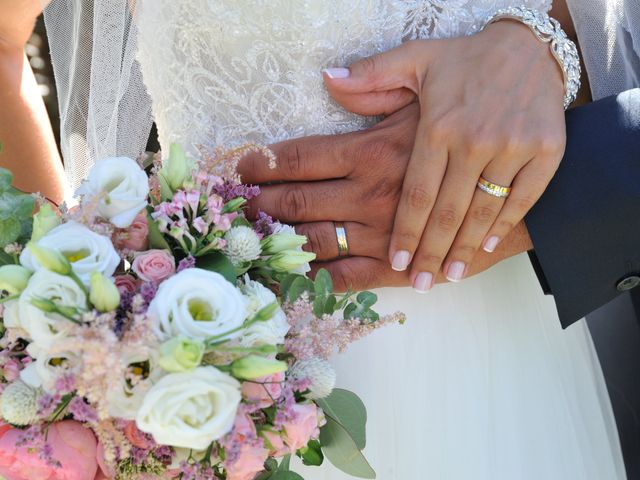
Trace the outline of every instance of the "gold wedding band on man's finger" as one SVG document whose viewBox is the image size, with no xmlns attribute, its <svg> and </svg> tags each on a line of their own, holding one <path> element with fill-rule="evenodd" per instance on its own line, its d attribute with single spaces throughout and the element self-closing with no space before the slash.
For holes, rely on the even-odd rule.
<svg viewBox="0 0 640 480">
<path fill-rule="evenodd" d="M 343 256 L 349 256 L 349 248 L 346 231 L 345 227 L 343 222 L 334 222 L 334 227 L 336 232 L 336 236 L 338 248 L 338 256 L 342 257 Z"/>
</svg>

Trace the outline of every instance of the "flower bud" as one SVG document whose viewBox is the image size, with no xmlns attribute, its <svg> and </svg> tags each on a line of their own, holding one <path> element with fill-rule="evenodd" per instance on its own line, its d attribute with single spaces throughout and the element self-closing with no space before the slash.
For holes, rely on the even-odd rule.
<svg viewBox="0 0 640 480">
<path fill-rule="evenodd" d="M 49 203 L 44 203 L 33 217 L 33 229 L 31 241 L 35 242 L 39 240 L 43 237 L 50 231 L 61 223 L 61 220 Z"/>
<path fill-rule="evenodd" d="M 24 267 L 17 265 L 7 265 L 0 267 L 0 291 L 4 290 L 5 291 L 12 295 L 21 293 L 26 287 L 30 278 L 32 273 Z"/>
<path fill-rule="evenodd" d="M 247 203 L 247 199 L 240 197 L 233 199 L 226 203 L 223 208 L 221 212 L 223 214 L 234 212 L 240 209 L 243 205 Z"/>
<path fill-rule="evenodd" d="M 295 250 L 286 250 L 278 253 L 269 258 L 268 265 L 275 270 L 281 272 L 290 272 L 295 270 L 316 259 L 316 255 L 312 253 Z"/>
<path fill-rule="evenodd" d="M 58 251 L 40 246 L 34 242 L 29 242 L 27 246 L 33 256 L 40 265 L 48 270 L 61 275 L 69 275 L 72 271 L 71 263 Z"/>
<path fill-rule="evenodd" d="M 183 150 L 178 144 L 172 144 L 170 147 L 169 157 L 163 160 L 163 165 L 159 173 L 166 181 L 169 186 L 174 192 L 183 187 L 184 184 L 191 176 L 193 166 Z"/>
<path fill-rule="evenodd" d="M 200 365 L 204 352 L 204 343 L 201 341 L 190 339 L 183 336 L 178 336 L 166 341 L 160 345 L 160 352 L 159 365 L 165 370 L 169 372 L 182 372 L 191 370 Z"/>
<path fill-rule="evenodd" d="M 120 295 L 119 291 L 113 282 L 105 276 L 96 271 L 91 274 L 90 279 L 90 301 L 99 312 L 109 312 L 114 310 L 120 305 Z"/>
<path fill-rule="evenodd" d="M 262 308 L 254 315 L 253 320 L 258 321 L 266 321 L 271 319 L 276 313 L 280 308 L 279 304 L 276 301 Z"/>
<path fill-rule="evenodd" d="M 235 360 L 231 365 L 231 374 L 237 378 L 251 380 L 286 371 L 288 367 L 286 362 L 255 355 L 248 355 L 248 356 Z"/>
<path fill-rule="evenodd" d="M 52 301 L 47 299 L 39 298 L 32 298 L 30 301 L 31 304 L 40 310 L 46 313 L 52 313 L 57 311 L 57 305 Z"/>
<path fill-rule="evenodd" d="M 294 250 L 307 243 L 307 238 L 301 235 L 282 233 L 278 233 L 267 237 L 261 242 L 263 253 L 267 255 L 274 254 L 287 250 Z"/>
</svg>

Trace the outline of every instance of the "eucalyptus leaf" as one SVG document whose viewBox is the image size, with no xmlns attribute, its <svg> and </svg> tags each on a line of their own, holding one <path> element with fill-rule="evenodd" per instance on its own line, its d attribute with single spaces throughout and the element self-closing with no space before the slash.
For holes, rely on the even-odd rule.
<svg viewBox="0 0 640 480">
<path fill-rule="evenodd" d="M 17 262 L 15 262 L 13 257 L 2 250 L 0 250 L 0 266 L 7 265 L 15 264 Z"/>
<path fill-rule="evenodd" d="M 321 428 L 320 435 L 320 440 L 326 458 L 337 468 L 348 474 L 359 478 L 370 479 L 376 479 L 376 474 L 346 429 L 331 417 L 327 417 L 327 423 Z"/>
<path fill-rule="evenodd" d="M 0 247 L 3 247 L 9 244 L 17 241 L 20 236 L 22 230 L 20 222 L 14 217 L 10 217 L 2 220 L 0 220 Z"/>
<path fill-rule="evenodd" d="M 255 480 L 269 480 L 272 478 L 273 472 L 269 471 L 265 471 L 263 472 L 257 476 Z"/>
<path fill-rule="evenodd" d="M 294 472 L 290 471 L 285 471 L 283 472 L 279 471 L 275 471 L 269 478 L 268 476 L 269 480 L 304 480 L 304 478 L 298 474 Z"/>
<path fill-rule="evenodd" d="M 365 406 L 361 399 L 354 393 L 347 390 L 335 388 L 329 396 L 322 399 L 317 399 L 316 404 L 322 408 L 326 416 L 341 424 L 353 439 L 357 447 L 361 450 L 365 448 L 366 444 L 366 430 L 367 414 Z"/>
<path fill-rule="evenodd" d="M 221 252 L 213 252 L 196 258 L 196 267 L 219 273 L 220 274 L 231 283 L 235 285 L 237 279 L 236 274 L 236 270 L 232 262 Z"/>
<path fill-rule="evenodd" d="M 13 177 L 12 173 L 8 170 L 3 168 L 0 168 L 0 191 L 3 191 L 10 187 L 12 183 Z"/>
<path fill-rule="evenodd" d="M 298 276 L 292 283 L 288 291 L 287 298 L 290 302 L 294 302 L 305 292 L 309 292 L 311 298 L 314 290 L 313 282 L 309 279 L 303 276 Z"/>
</svg>

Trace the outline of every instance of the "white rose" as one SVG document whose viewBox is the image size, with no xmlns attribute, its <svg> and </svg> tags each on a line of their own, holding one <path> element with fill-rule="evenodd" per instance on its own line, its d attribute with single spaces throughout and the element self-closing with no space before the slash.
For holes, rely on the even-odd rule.
<svg viewBox="0 0 640 480">
<path fill-rule="evenodd" d="M 60 343 L 48 348 L 43 348 L 36 343 L 32 343 L 27 347 L 27 351 L 31 357 L 36 359 L 20 372 L 20 377 L 23 382 L 34 388 L 41 388 L 48 392 L 53 391 L 56 379 L 70 369 L 80 360 L 77 352 L 73 347 L 79 340 L 68 337 Z"/>
<path fill-rule="evenodd" d="M 199 367 L 192 371 L 167 375 L 151 388 L 145 397 L 136 419 L 136 423 L 139 429 L 152 435 L 156 443 L 199 450 L 205 450 L 211 442 L 221 438 L 232 429 L 238 406 L 241 400 L 240 383 L 235 379 L 211 366 Z"/>
<path fill-rule="evenodd" d="M 109 415 L 116 418 L 121 418 L 129 420 L 134 420 L 147 393 L 155 383 L 162 377 L 163 373 L 162 369 L 158 368 L 155 352 L 139 348 L 127 347 L 121 353 L 120 359 L 126 372 L 130 373 L 132 364 L 143 365 L 143 373 L 133 384 L 127 379 L 126 375 L 119 379 L 119 384 L 107 392 L 107 402 Z"/>
<path fill-rule="evenodd" d="M 121 260 L 114 248 L 110 239 L 94 232 L 85 226 L 75 222 L 68 222 L 55 228 L 37 242 L 40 246 L 55 250 L 63 254 L 71 263 L 73 270 L 87 286 L 91 273 L 96 271 L 108 277 L 112 276 Z M 22 253 L 20 259 L 23 266 L 34 271 L 43 269 L 27 248 Z"/>
<path fill-rule="evenodd" d="M 249 347 L 267 344 L 275 345 L 284 343 L 284 339 L 290 328 L 285 314 L 281 308 L 278 308 L 272 318 L 266 321 L 256 322 L 243 331 L 238 340 L 239 344 L 244 347 Z M 277 301 L 275 294 L 270 290 L 262 285 L 258 282 L 250 280 L 247 279 L 245 284 L 242 288 L 244 293 L 249 299 L 249 318 L 256 314 L 259 310 Z"/>
<path fill-rule="evenodd" d="M 220 274 L 196 268 L 184 270 L 165 281 L 161 284 L 155 297 L 149 305 L 148 313 L 154 323 L 156 335 L 162 340 L 181 335 L 194 339 L 201 339 L 221 335 L 220 339 L 238 337 L 240 331 L 227 335 L 222 334 L 241 327 L 247 316 L 247 300 L 236 287 L 231 284 Z"/>
<path fill-rule="evenodd" d="M 136 216 L 147 204 L 147 199 L 149 192 L 149 184 L 147 176 L 140 166 L 133 160 L 127 157 L 113 157 L 98 161 L 91 170 L 87 179 L 77 191 L 76 195 L 84 195 L 89 202 L 98 195 L 100 199 L 97 208 L 98 213 L 117 227 L 124 228 L 130 226 Z"/>
<path fill-rule="evenodd" d="M 85 293 L 76 282 L 67 276 L 63 276 L 47 270 L 40 270 L 32 276 L 27 287 L 18 299 L 17 322 L 13 320 L 14 314 L 11 315 L 12 325 L 16 323 L 27 332 L 30 339 L 42 348 L 48 348 L 57 339 L 64 337 L 74 324 L 69 320 L 57 314 L 44 312 L 32 304 L 32 299 L 44 299 L 53 300 L 58 306 L 73 307 L 85 309 L 87 300 Z"/>
<path fill-rule="evenodd" d="M 294 227 L 287 224 L 283 224 L 278 222 L 273 225 L 273 234 L 284 234 L 297 235 Z M 304 264 L 291 273 L 297 273 L 303 275 L 307 274 L 311 269 L 309 262 Z M 304 251 L 301 245 L 294 249 L 301 252 Z"/>
</svg>

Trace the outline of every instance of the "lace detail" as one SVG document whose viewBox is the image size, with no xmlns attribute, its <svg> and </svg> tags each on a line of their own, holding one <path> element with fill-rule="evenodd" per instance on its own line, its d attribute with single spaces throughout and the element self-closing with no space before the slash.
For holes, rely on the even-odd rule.
<svg viewBox="0 0 640 480">
<path fill-rule="evenodd" d="M 165 147 L 172 142 L 180 142 L 193 152 L 199 144 L 207 148 L 218 145 L 232 146 L 249 141 L 269 143 L 306 135 L 339 133 L 363 129 L 375 120 L 348 113 L 331 100 L 325 89 L 320 71 L 326 67 L 347 65 L 360 58 L 390 49 L 407 40 L 419 38 L 444 38 L 476 33 L 490 13 L 513 4 L 548 10 L 552 0 L 515 1 L 511 0 L 314 0 L 293 2 L 285 0 L 145 0 L 140 2 L 138 14 L 139 36 L 139 57 L 145 83 L 152 97 L 161 146 Z"/>
</svg>

